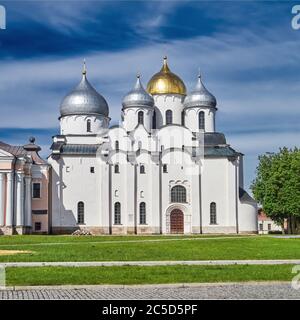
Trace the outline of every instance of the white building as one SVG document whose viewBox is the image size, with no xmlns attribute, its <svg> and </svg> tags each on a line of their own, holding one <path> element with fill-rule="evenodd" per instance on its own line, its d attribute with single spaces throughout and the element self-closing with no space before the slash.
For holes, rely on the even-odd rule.
<svg viewBox="0 0 300 320">
<path fill-rule="evenodd" d="M 187 94 L 183 81 L 170 71 L 165 57 L 162 69 L 150 79 L 146 91 L 143 87 L 139 75 L 134 87 L 123 99 L 121 112 L 122 122 L 120 126 L 109 127 L 109 108 L 105 100 L 88 82 L 85 67 L 81 82 L 73 91 L 64 98 L 60 108 L 60 135 L 53 137 L 52 153 L 49 158 L 52 169 L 52 180 L 51 205 L 52 213 L 51 224 L 53 233 L 71 232 L 79 228 L 86 229 L 96 234 L 221 233 L 257 233 L 257 204 L 243 189 L 243 155 L 230 147 L 227 143 L 224 135 L 215 131 L 216 99 L 204 86 L 200 76 L 194 90 Z"/>
</svg>

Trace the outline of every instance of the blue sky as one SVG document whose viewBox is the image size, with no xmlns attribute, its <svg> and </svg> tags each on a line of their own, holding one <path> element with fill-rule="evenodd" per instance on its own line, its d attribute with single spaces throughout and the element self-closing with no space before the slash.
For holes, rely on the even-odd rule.
<svg viewBox="0 0 300 320">
<path fill-rule="evenodd" d="M 141 73 L 144 84 L 159 70 L 163 56 L 168 55 L 171 69 L 185 81 L 188 89 L 193 88 L 199 67 L 207 87 L 218 99 L 217 130 L 226 134 L 228 142 L 236 149 L 245 154 L 245 180 L 247 188 L 253 179 L 258 154 L 275 151 L 282 146 L 292 147 L 299 144 L 300 138 L 300 53 L 300 31 L 291 29 L 292 7 L 298 2 L 286 1 L 76 1 L 0 1 L 7 9 L 7 30 L 0 30 L 0 140 L 15 144 L 24 144 L 30 135 L 34 135 L 43 149 L 42 156 L 48 156 L 52 135 L 58 133 L 59 104 L 65 94 L 79 82 L 83 58 L 87 60 L 89 80 L 109 103 L 112 124 L 120 121 L 121 97 L 132 87 L 137 72 Z"/>
</svg>

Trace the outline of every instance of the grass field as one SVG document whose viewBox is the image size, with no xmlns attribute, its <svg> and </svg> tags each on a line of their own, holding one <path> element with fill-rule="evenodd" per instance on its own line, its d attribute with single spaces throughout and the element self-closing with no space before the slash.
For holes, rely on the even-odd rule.
<svg viewBox="0 0 300 320">
<path fill-rule="evenodd" d="M 86 237 L 62 236 L 24 236 L 0 237 L 0 251 L 11 250 L 24 250 L 28 253 L 5 255 L 0 255 L 0 262 L 35 261 L 39 262 L 60 261 L 128 261 L 174 260 L 212 260 L 275 259 L 300 259 L 300 239 L 275 238 L 268 236 L 211 236 L 118 236 Z M 193 266 L 175 265 L 173 266 L 149 266 L 145 267 L 135 266 L 103 267 L 46 267 L 6 268 L 7 285 L 52 285 L 75 284 L 143 284 L 197 282 L 260 281 L 288 281 L 293 278 L 292 265 L 239 265 L 217 266 Z"/>
<path fill-rule="evenodd" d="M 289 281 L 295 276 L 292 272 L 292 265 L 242 265 L 220 266 L 185 266 L 180 265 L 176 266 L 142 267 L 131 266 L 115 267 L 71 267 L 67 268 L 63 267 L 15 268 L 7 268 L 7 285 L 11 286 L 36 285 L 67 285 L 74 284 L 78 285 L 103 284 L 163 284 L 172 283 L 215 282 L 256 281 Z"/>
<path fill-rule="evenodd" d="M 31 251 L 31 253 L 12 255 L 0 255 L 0 262 L 21 261 L 104 261 L 181 260 L 221 260 L 226 259 L 230 260 L 237 259 L 300 259 L 300 239 L 275 238 L 264 236 L 233 237 L 223 236 L 217 237 L 213 236 L 168 237 L 163 236 L 137 237 L 133 236 L 113 237 L 108 236 L 96 237 L 49 236 L 20 236 L 6 237 L 2 236 L 0 239 L 0 250 L 22 250 Z"/>
</svg>

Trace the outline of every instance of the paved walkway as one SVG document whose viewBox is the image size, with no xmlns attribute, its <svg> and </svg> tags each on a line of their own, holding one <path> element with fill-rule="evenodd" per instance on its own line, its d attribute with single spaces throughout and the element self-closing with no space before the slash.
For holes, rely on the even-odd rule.
<svg viewBox="0 0 300 320">
<path fill-rule="evenodd" d="M 292 288 L 290 283 L 284 282 L 265 282 L 259 283 L 229 283 L 207 284 L 171 285 L 125 286 L 96 286 L 58 287 L 12 288 L 0 291 L 0 300 L 8 299 L 19 300 L 49 300 L 53 299 L 66 300 L 74 299 L 79 300 L 84 300 L 88 299 L 95 300 L 99 300 L 124 299 L 128 300 L 143 299 L 149 300 L 160 299 L 174 299 L 178 300 L 189 299 L 300 299 L 300 290 L 296 290 Z"/>
<path fill-rule="evenodd" d="M 76 262 L 14 262 L 0 263 L 0 267 L 44 267 L 48 266 L 65 267 L 89 267 L 112 266 L 157 266 L 180 265 L 271 265 L 294 264 L 300 264 L 300 259 L 289 259 L 287 260 L 206 260 L 184 261 L 106 261 Z"/>
</svg>

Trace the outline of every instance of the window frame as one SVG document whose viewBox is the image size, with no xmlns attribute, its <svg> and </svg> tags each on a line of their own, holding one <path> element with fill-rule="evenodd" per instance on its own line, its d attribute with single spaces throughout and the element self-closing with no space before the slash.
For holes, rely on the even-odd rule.
<svg viewBox="0 0 300 320">
<path fill-rule="evenodd" d="M 87 131 L 85 132 L 91 133 L 92 132 L 91 127 L 91 120 L 89 119 L 87 119 L 87 123 L 86 128 Z"/>
<path fill-rule="evenodd" d="M 145 225 L 147 224 L 146 213 L 146 203 L 144 202 L 140 202 L 139 207 L 139 224 L 141 225 Z M 142 211 L 143 209 L 143 213 Z"/>
<path fill-rule="evenodd" d="M 37 200 L 42 198 L 42 183 L 40 182 L 32 182 L 32 199 L 33 199 Z M 39 197 L 35 197 L 34 194 L 34 185 L 39 185 Z"/>
<path fill-rule="evenodd" d="M 187 191 L 185 187 L 181 185 L 176 185 L 171 188 L 171 203 L 187 203 Z"/>
<path fill-rule="evenodd" d="M 121 203 L 119 202 L 115 202 L 114 205 L 114 225 L 119 225 L 123 224 L 120 222 L 122 221 L 121 218 Z M 116 212 L 117 208 L 119 211 L 120 212 Z"/>
<path fill-rule="evenodd" d="M 144 112 L 140 110 L 139 112 L 138 110 L 138 124 L 140 124 L 144 125 Z"/>
<path fill-rule="evenodd" d="M 166 125 L 174 124 L 173 123 L 173 114 L 172 110 L 168 109 L 168 111 L 167 109 L 165 114 L 166 120 Z"/>
<path fill-rule="evenodd" d="M 217 225 L 217 209 L 216 202 L 211 202 L 210 205 L 210 225 Z"/>
<path fill-rule="evenodd" d="M 200 111 L 198 115 L 198 126 L 199 130 L 205 130 L 205 113 L 204 111 Z"/>
<path fill-rule="evenodd" d="M 77 204 L 77 224 L 80 225 L 84 225 L 85 223 L 85 205 L 83 201 L 79 201 Z M 82 208 L 78 207 L 82 204 Z M 79 211 L 82 210 L 81 212 Z"/>
</svg>

